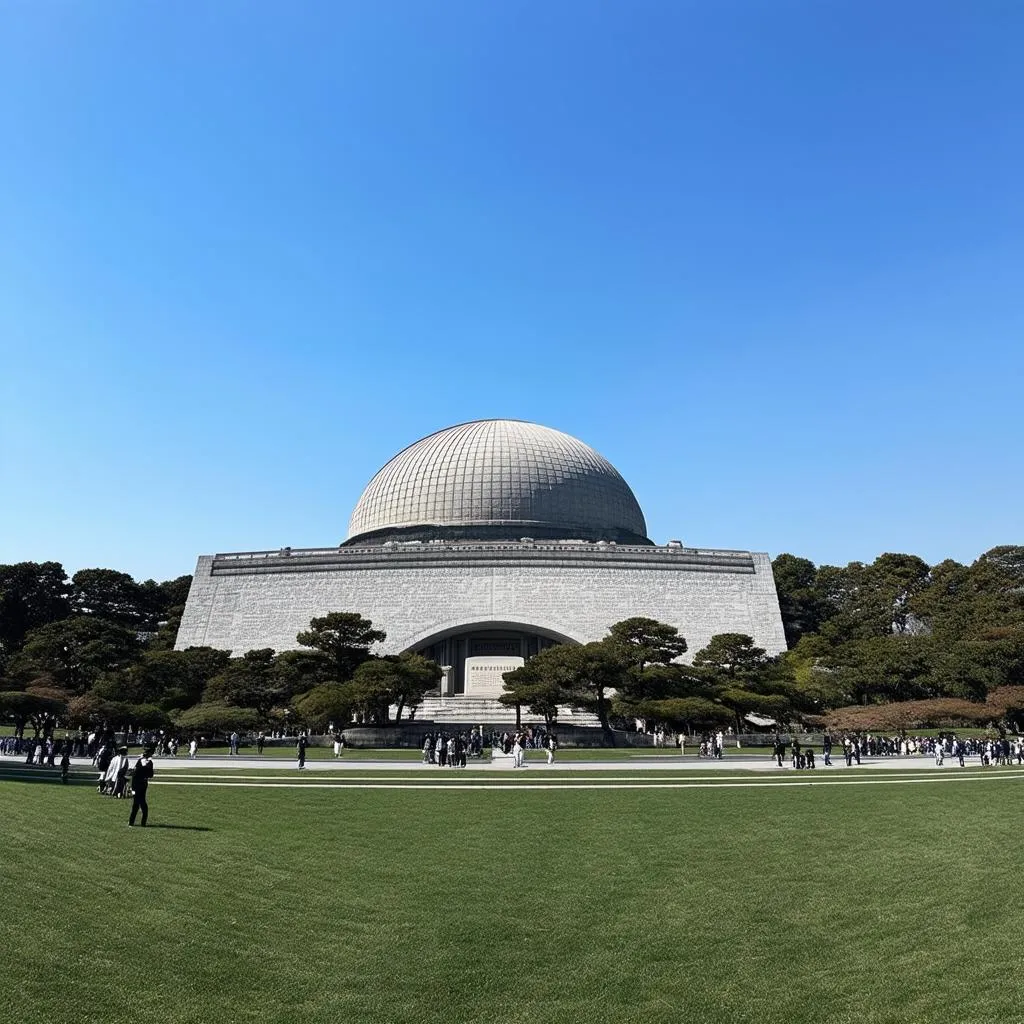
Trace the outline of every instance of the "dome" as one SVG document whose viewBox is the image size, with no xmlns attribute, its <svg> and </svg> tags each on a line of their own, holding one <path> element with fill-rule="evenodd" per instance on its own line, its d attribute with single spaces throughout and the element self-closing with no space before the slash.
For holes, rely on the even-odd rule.
<svg viewBox="0 0 1024 1024">
<path fill-rule="evenodd" d="M 588 445 L 565 433 L 535 423 L 497 419 L 476 421 L 449 427 L 415 442 L 391 459 L 371 480 L 352 513 L 347 544 L 378 544 L 388 540 L 517 540 L 526 535 L 538 539 L 584 539 L 649 544 L 643 514 L 629 486 L 611 464 Z"/>
</svg>

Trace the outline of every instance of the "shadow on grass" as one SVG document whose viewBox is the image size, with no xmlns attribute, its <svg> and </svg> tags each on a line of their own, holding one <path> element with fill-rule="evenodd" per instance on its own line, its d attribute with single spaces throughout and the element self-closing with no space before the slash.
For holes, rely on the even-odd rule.
<svg viewBox="0 0 1024 1024">
<path fill-rule="evenodd" d="M 80 786 L 89 785 L 96 787 L 98 779 L 98 770 L 94 769 L 90 771 L 70 771 L 66 783 L 62 781 L 59 769 L 53 768 L 12 764 L 0 765 L 0 782 L 16 782 L 60 784 Z"/>
<path fill-rule="evenodd" d="M 214 830 L 212 828 L 204 826 L 195 826 L 165 823 L 149 823 L 144 827 L 158 829 L 183 830 L 201 832 L 209 832 Z"/>
</svg>

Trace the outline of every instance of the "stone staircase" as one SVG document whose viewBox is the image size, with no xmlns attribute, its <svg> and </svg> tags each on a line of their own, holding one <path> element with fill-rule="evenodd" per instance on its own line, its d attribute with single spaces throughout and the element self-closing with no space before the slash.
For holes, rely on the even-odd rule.
<svg viewBox="0 0 1024 1024">
<path fill-rule="evenodd" d="M 441 724 L 456 724 L 498 726 L 514 726 L 516 721 L 515 708 L 503 705 L 494 697 L 460 695 L 451 696 L 426 696 L 416 712 L 414 721 L 430 721 Z M 593 728 L 599 725 L 596 715 L 566 707 L 559 707 L 557 721 L 559 726 L 575 726 Z M 544 717 L 530 714 L 524 707 L 520 717 L 522 724 L 544 724 Z"/>
</svg>

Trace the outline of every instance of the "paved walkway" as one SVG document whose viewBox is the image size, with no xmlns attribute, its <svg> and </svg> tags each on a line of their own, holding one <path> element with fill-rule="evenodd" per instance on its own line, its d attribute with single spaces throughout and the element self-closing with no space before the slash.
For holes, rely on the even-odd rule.
<svg viewBox="0 0 1024 1024">
<path fill-rule="evenodd" d="M 750 771 L 781 775 L 798 773 L 788 763 L 781 769 L 770 757 L 729 754 L 720 760 L 690 756 L 638 754 L 599 760 L 571 760 L 557 756 L 550 767 L 542 760 L 529 759 L 524 769 L 515 769 L 510 757 L 497 757 L 491 761 L 474 762 L 471 758 L 466 768 L 479 771 L 536 773 L 554 771 L 607 772 L 700 770 L 713 772 Z M 295 758 L 248 756 L 201 756 L 193 760 L 185 756 L 154 758 L 157 770 L 199 770 L 216 768 L 297 770 Z M 452 771 L 425 764 L 418 760 L 344 758 L 307 760 L 306 773 L 342 772 L 362 770 L 435 773 Z M 860 768 L 875 770 L 929 770 L 940 771 L 959 770 L 957 759 L 947 757 L 941 769 L 931 756 L 862 758 Z M 848 770 L 843 758 L 834 759 L 832 767 L 825 767 L 819 755 L 815 771 L 805 770 L 799 774 L 838 774 Z M 24 764 L 24 755 L 1 755 L 0 764 Z M 87 758 L 71 758 L 75 769 L 91 768 L 91 761 Z M 979 766 L 981 761 L 976 757 L 966 759 L 967 766 Z"/>
</svg>

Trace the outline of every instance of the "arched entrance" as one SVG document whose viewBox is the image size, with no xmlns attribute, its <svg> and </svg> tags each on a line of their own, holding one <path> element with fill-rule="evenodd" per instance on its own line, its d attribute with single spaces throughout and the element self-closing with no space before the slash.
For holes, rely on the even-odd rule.
<svg viewBox="0 0 1024 1024">
<path fill-rule="evenodd" d="M 407 649 L 429 658 L 448 670 L 442 684 L 441 694 L 465 694 L 467 690 L 467 659 L 474 659 L 474 665 L 485 659 L 502 659 L 513 665 L 520 659 L 527 660 L 546 648 L 563 643 L 577 643 L 574 639 L 554 630 L 529 624 L 503 621 L 482 621 L 450 627 L 414 642 Z"/>
</svg>

